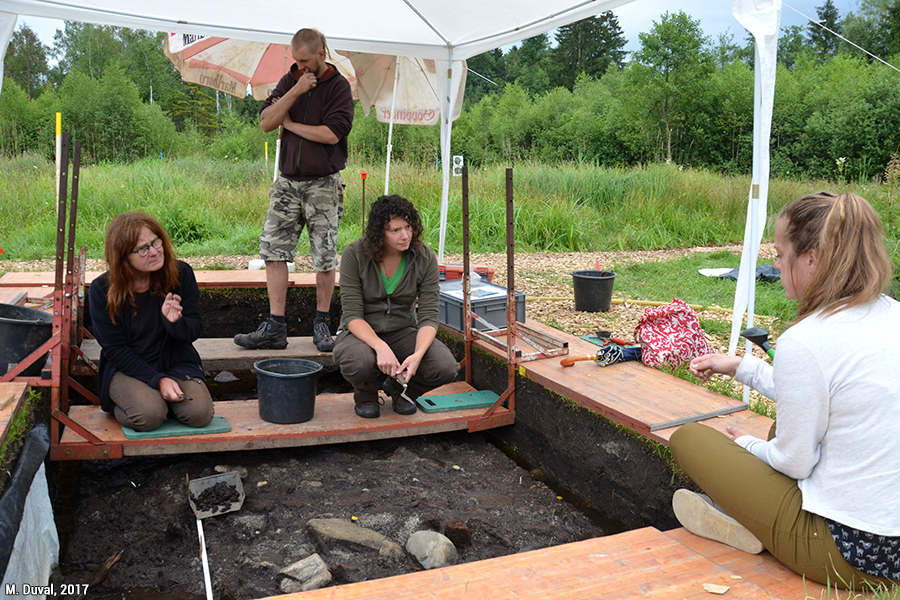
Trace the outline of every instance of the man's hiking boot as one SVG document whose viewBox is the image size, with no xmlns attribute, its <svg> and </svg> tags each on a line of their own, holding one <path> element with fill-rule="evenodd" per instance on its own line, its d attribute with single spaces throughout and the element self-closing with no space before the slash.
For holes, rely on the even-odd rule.
<svg viewBox="0 0 900 600">
<path fill-rule="evenodd" d="M 313 341 L 317 348 L 321 352 L 332 352 L 334 347 L 334 340 L 331 335 L 327 320 L 316 318 L 314 322 L 313 333 Z"/>
<path fill-rule="evenodd" d="M 262 322 L 254 333 L 246 334 L 236 334 L 234 338 L 234 343 L 239 346 L 250 349 L 284 349 L 287 345 L 286 324 L 277 322 L 270 318 Z"/>
</svg>

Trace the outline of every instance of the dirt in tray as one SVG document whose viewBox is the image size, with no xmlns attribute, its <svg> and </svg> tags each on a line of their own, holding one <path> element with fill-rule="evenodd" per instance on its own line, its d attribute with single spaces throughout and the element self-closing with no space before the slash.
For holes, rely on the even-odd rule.
<svg viewBox="0 0 900 600">
<path fill-rule="evenodd" d="M 188 500 L 187 480 L 234 470 L 241 472 L 246 499 L 240 510 L 203 520 L 214 597 L 228 599 L 258 598 L 283 593 L 279 570 L 318 552 L 333 576 L 330 586 L 415 572 L 423 568 L 408 553 L 380 558 L 378 549 L 338 543 L 314 536 L 307 524 L 312 519 L 339 519 L 375 531 L 403 548 L 414 531 L 429 530 L 445 533 L 450 523 L 461 564 L 610 534 L 608 525 L 594 522 L 480 435 L 460 432 L 391 440 L 301 448 L 120 459 L 66 464 L 59 488 L 71 490 L 71 496 L 57 498 L 57 517 L 61 538 L 61 570 L 66 583 L 86 583 L 103 572 L 104 563 L 121 550 L 125 550 L 99 583 L 92 584 L 86 598 L 128 598 L 205 596 L 196 521 Z"/>
</svg>

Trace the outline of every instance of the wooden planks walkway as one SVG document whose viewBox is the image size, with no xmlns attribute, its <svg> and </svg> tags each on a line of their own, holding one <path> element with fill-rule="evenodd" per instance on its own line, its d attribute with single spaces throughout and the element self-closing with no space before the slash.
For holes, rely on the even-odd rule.
<svg viewBox="0 0 900 600">
<path fill-rule="evenodd" d="M 266 270 L 194 270 L 200 288 L 226 289 L 241 288 L 266 288 Z M 55 281 L 55 274 L 51 272 L 9 272 L 0 277 L 0 287 L 40 288 L 47 285 L 51 294 Z M 289 287 L 315 287 L 315 273 L 289 273 Z M 97 271 L 85 272 L 85 283 L 88 287 L 103 272 Z M 337 278 L 336 284 L 339 284 L 339 274 L 335 274 Z"/>
<path fill-rule="evenodd" d="M 10 425 L 18 412 L 27 392 L 28 387 L 25 383 L 13 382 L 0 382 L 0 442 L 4 441 L 9 431 Z"/>
<path fill-rule="evenodd" d="M 313 419 L 305 423 L 293 424 L 278 424 L 266 422 L 259 417 L 257 400 L 215 402 L 216 415 L 225 418 L 232 426 L 231 432 L 146 439 L 127 439 L 114 417 L 95 406 L 70 406 L 68 416 L 106 444 L 106 449 L 92 444 L 70 427 L 66 429 L 58 446 L 51 448 L 51 457 L 56 460 L 72 459 L 96 449 L 100 453 L 93 458 L 114 458 L 130 456 L 245 450 L 316 445 L 413 436 L 467 429 L 483 415 L 485 409 L 481 408 L 434 413 L 419 412 L 404 417 L 393 412 L 389 401 L 381 409 L 381 417 L 377 419 L 363 419 L 355 415 L 352 394 L 323 394 L 316 397 Z M 432 391 L 425 396 L 471 392 L 475 390 L 464 382 L 455 382 Z M 500 408 L 497 414 L 507 414 L 506 409 Z"/>
<path fill-rule="evenodd" d="M 252 350 L 239 347 L 229 338 L 202 338 L 193 343 L 200 355 L 204 368 L 211 371 L 221 371 L 250 370 L 256 361 L 268 358 L 301 358 L 317 362 L 326 367 L 334 366 L 332 353 L 319 351 L 310 337 L 289 337 L 287 349 L 279 350 Z M 96 340 L 85 339 L 80 347 L 87 358 L 99 365 L 100 347 Z"/>
<path fill-rule="evenodd" d="M 463 598 L 502 600 L 508 599 L 575 600 L 629 600 L 634 598 L 677 599 L 708 599 L 715 596 L 704 590 L 703 583 L 728 586 L 725 598 L 798 600 L 841 597 L 814 583 L 801 584 L 800 578 L 775 561 L 768 553 L 752 555 L 692 535 L 680 528 L 666 533 L 650 527 L 620 534 L 487 560 L 389 578 L 278 596 L 279 600 L 418 600 L 456 600 Z"/>
<path fill-rule="evenodd" d="M 765 439 L 773 421 L 750 410 L 741 402 L 706 389 L 635 361 L 624 362 L 604 367 L 597 366 L 593 361 L 580 361 L 569 367 L 562 367 L 558 357 L 520 363 L 519 374 L 639 433 L 666 445 L 675 429 L 686 422 L 698 421 L 722 431 L 729 425 L 738 426 L 752 434 Z M 528 325 L 568 342 L 570 356 L 594 355 L 599 347 L 527 318 Z M 506 352 L 484 341 L 476 341 L 475 346 L 503 360 Z M 461 336 L 459 332 L 442 326 L 450 335 Z M 717 412 L 728 413 L 721 416 L 706 416 Z M 527 353 L 533 350 L 526 344 Z"/>
</svg>

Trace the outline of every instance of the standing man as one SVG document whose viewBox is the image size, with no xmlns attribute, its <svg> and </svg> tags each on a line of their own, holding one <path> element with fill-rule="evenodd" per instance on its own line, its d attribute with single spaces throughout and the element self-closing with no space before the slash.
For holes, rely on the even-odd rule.
<svg viewBox="0 0 900 600">
<path fill-rule="evenodd" d="M 263 131 L 268 132 L 280 126 L 284 128 L 279 166 L 281 174 L 269 189 L 270 204 L 260 237 L 260 256 L 265 262 L 270 315 L 253 333 L 235 335 L 234 342 L 241 347 L 283 349 L 288 345 L 285 311 L 288 282 L 287 262 L 293 262 L 299 235 L 307 227 L 316 279 L 317 312 L 313 327 L 313 339 L 319 351 L 330 352 L 334 345 L 328 322 L 335 281 L 335 270 L 338 264 L 337 233 L 343 210 L 343 183 L 339 172 L 345 167 L 347 156 L 347 137 L 351 129 L 354 109 L 350 84 L 337 70 L 335 66 L 325 62 L 327 48 L 325 37 L 315 29 L 300 29 L 291 41 L 292 56 L 295 62 L 260 108 L 260 121 Z"/>
</svg>

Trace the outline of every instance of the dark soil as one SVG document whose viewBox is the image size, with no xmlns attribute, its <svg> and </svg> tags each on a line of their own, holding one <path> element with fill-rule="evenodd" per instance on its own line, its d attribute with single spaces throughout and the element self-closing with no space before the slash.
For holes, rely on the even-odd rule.
<svg viewBox="0 0 900 600">
<path fill-rule="evenodd" d="M 204 520 L 214 598 L 251 598 L 280 594 L 278 570 L 318 551 L 335 577 L 332 585 L 398 575 L 422 569 L 413 559 L 381 560 L 376 550 L 324 545 L 311 536 L 305 524 L 312 518 L 341 518 L 374 530 L 404 547 L 409 535 L 421 529 L 444 533 L 451 520 L 464 523 L 472 542 L 454 528 L 460 562 L 470 562 L 605 535 L 609 529 L 592 521 L 479 434 L 452 433 L 410 438 L 306 448 L 93 461 L 64 465 L 78 473 L 60 478 L 72 494 L 69 502 L 60 497 L 57 508 L 62 543 L 61 568 L 66 583 L 87 583 L 110 557 L 123 548 L 124 553 L 102 582 L 91 587 L 87 598 L 120 595 L 141 588 L 204 595 L 203 578 L 196 522 L 188 501 L 187 480 L 216 474 L 216 470 L 242 470 L 246 499 L 241 510 Z"/>
</svg>

